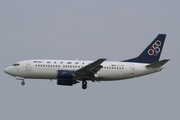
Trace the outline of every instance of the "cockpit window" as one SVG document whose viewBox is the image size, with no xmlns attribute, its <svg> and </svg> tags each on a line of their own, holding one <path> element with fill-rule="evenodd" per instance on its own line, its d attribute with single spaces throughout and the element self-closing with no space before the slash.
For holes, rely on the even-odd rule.
<svg viewBox="0 0 180 120">
<path fill-rule="evenodd" d="M 11 66 L 19 66 L 21 64 L 16 63 Z"/>
</svg>

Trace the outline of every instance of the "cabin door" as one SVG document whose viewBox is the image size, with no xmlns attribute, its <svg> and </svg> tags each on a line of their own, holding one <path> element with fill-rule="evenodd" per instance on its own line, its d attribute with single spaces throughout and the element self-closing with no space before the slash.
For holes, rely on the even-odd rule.
<svg viewBox="0 0 180 120">
<path fill-rule="evenodd" d="M 31 70 L 31 63 L 32 62 L 28 61 L 26 63 L 26 70 Z"/>
</svg>

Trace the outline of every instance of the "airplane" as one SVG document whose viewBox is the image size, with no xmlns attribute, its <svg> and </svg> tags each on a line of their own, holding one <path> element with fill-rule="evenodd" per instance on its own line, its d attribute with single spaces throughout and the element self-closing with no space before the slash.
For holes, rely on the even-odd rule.
<svg viewBox="0 0 180 120">
<path fill-rule="evenodd" d="M 146 75 L 161 71 L 163 69 L 163 65 L 169 61 L 171 59 L 164 59 L 159 61 L 159 60 L 163 47 L 166 36 L 166 34 L 158 34 L 158 35 L 146 48 L 139 56 L 134 58 L 121 61 L 105 61 L 108 59 L 104 58 L 100 58 L 95 61 L 77 60 L 79 59 L 73 60 L 52 60 L 48 59 L 34 60 L 27 60 L 18 62 L 4 69 L 4 72 L 14 77 L 18 80 L 22 80 L 21 84 L 25 86 L 25 79 L 44 79 L 57 80 L 57 85 L 73 86 L 74 84 L 79 83 L 82 81 L 82 88 L 85 89 L 87 88 L 87 81 L 97 82 L 102 81 L 109 81 L 122 80 Z"/>
</svg>

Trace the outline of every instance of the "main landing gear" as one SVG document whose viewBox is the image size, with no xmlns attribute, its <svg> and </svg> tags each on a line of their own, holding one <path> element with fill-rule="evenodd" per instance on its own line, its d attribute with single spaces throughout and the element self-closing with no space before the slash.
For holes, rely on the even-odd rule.
<svg viewBox="0 0 180 120">
<path fill-rule="evenodd" d="M 25 84 L 24 79 L 21 83 L 22 86 L 26 85 Z"/>
<path fill-rule="evenodd" d="M 84 80 L 82 82 L 82 88 L 85 89 L 87 88 L 87 82 L 88 81 Z"/>
</svg>

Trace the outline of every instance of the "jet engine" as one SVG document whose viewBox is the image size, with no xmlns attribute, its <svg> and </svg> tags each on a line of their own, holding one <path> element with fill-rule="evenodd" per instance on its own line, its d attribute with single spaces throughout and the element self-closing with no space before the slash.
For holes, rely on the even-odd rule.
<svg viewBox="0 0 180 120">
<path fill-rule="evenodd" d="M 74 80 L 73 79 L 73 75 L 74 77 L 73 72 L 73 71 L 62 70 L 58 70 L 57 73 L 57 84 L 59 85 L 63 85 L 72 86 L 73 84 L 80 83 L 78 81 Z"/>
</svg>

